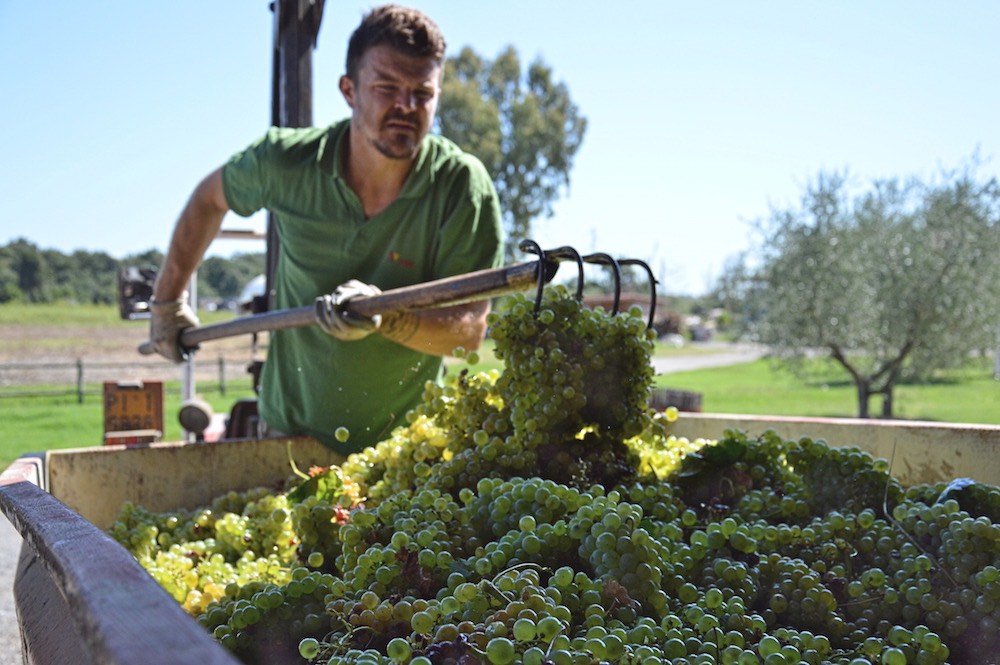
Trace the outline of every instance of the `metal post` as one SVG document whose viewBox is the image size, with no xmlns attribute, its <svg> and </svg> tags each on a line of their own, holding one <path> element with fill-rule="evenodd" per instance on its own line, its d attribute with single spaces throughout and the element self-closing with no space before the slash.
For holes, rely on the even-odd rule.
<svg viewBox="0 0 1000 665">
<path fill-rule="evenodd" d="M 84 377 L 83 379 L 84 370 L 83 359 L 78 358 L 76 362 L 77 368 L 77 390 L 78 404 L 83 404 L 84 400 Z"/>
<path fill-rule="evenodd" d="M 997 344 L 996 348 L 994 352 L 994 363 L 993 376 L 994 380 L 1000 380 L 1000 328 L 998 328 L 998 335 Z"/>
<path fill-rule="evenodd" d="M 182 387 L 182 401 L 186 402 L 193 399 L 196 393 L 195 368 L 195 353 L 190 353 L 183 366 Z M 197 269 L 190 279 L 188 288 L 189 292 L 189 300 L 192 310 L 197 314 L 198 308 L 197 285 Z M 183 435 L 186 442 L 194 442 L 196 437 L 194 433 L 185 431 Z"/>
<path fill-rule="evenodd" d="M 312 50 L 316 45 L 325 0 L 274 0 L 270 6 L 274 16 L 274 43 L 272 69 L 272 93 L 271 124 L 280 127 L 309 127 L 312 123 Z M 277 260 L 279 243 L 273 214 L 269 212 L 267 216 L 267 232 L 265 300 L 268 311 L 274 309 L 273 294 L 273 280 Z"/>
</svg>

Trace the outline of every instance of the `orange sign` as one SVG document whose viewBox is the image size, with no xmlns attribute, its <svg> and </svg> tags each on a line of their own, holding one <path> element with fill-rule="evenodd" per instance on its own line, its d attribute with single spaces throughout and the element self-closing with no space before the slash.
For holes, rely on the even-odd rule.
<svg viewBox="0 0 1000 665">
<path fill-rule="evenodd" d="M 142 443 L 157 440 L 162 436 L 164 422 L 163 417 L 164 402 L 162 381 L 118 382 L 108 381 L 103 383 L 105 443 Z"/>
</svg>

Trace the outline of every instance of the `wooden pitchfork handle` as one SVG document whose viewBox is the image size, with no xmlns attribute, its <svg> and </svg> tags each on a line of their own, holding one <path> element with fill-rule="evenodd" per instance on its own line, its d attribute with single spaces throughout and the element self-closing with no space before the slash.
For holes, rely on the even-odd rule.
<svg viewBox="0 0 1000 665">
<path fill-rule="evenodd" d="M 558 269 L 558 262 L 543 259 L 499 268 L 487 269 L 385 291 L 379 295 L 354 297 L 345 306 L 348 313 L 370 318 L 375 315 L 447 306 L 483 300 L 524 290 L 550 281 Z M 181 332 L 179 342 L 184 349 L 195 349 L 201 342 L 247 334 L 308 326 L 316 323 L 316 308 L 314 303 L 303 307 L 267 312 L 210 325 L 187 328 Z M 139 346 L 139 352 L 145 356 L 156 352 L 148 340 Z M 540 266 L 544 273 L 539 275 Z"/>
</svg>

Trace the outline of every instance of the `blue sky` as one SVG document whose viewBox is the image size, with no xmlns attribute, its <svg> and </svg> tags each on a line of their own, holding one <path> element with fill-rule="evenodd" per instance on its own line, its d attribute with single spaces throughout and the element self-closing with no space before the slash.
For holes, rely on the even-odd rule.
<svg viewBox="0 0 1000 665">
<path fill-rule="evenodd" d="M 846 170 L 862 181 L 885 177 L 928 176 L 959 166 L 977 152 L 994 175 L 1000 151 L 1000 2 L 742 0 L 711 2 L 510 0 L 492 3 L 428 0 L 414 4 L 440 23 L 452 53 L 467 45 L 489 59 L 511 44 L 526 61 L 540 56 L 567 87 L 590 124 L 567 191 L 557 205 L 555 218 L 536 221 L 534 237 L 544 248 L 563 245 L 649 261 L 669 293 L 700 293 L 709 288 L 729 258 L 751 246 L 753 221 L 797 202 L 804 186 L 821 171 Z M 0 162 L 0 245 L 22 237 L 45 249 L 105 251 L 117 257 L 166 246 L 175 218 L 197 180 L 263 132 L 269 122 L 272 28 L 267 0 L 189 0 L 114 2 L 0 0 L 0 122 L 5 130 Z M 314 66 L 314 121 L 325 125 L 347 114 L 336 88 L 348 36 L 371 3 L 327 0 Z M 219 254 L 263 250 L 254 242 L 219 240 L 210 251 Z M 230 215 L 225 227 L 263 229 L 263 216 L 246 220 Z"/>
</svg>

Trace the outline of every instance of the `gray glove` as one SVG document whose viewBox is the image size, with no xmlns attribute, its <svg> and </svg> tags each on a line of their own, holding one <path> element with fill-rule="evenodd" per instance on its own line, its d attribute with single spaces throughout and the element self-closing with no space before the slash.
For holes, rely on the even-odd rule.
<svg viewBox="0 0 1000 665">
<path fill-rule="evenodd" d="M 356 341 L 362 339 L 378 329 L 381 323 L 381 315 L 376 315 L 370 318 L 353 314 L 347 311 L 345 306 L 351 299 L 361 296 L 373 296 L 382 293 L 378 287 L 356 280 L 350 280 L 339 286 L 330 294 L 318 297 L 315 303 L 317 324 L 328 334 L 342 341 Z"/>
<path fill-rule="evenodd" d="M 151 319 L 150 324 L 150 341 L 153 348 L 158 354 L 171 361 L 177 363 L 185 361 L 196 348 L 183 348 L 180 342 L 180 335 L 183 330 L 199 325 L 199 320 L 187 302 L 187 297 L 185 293 L 179 300 L 159 302 L 154 300 L 150 302 Z"/>
</svg>

